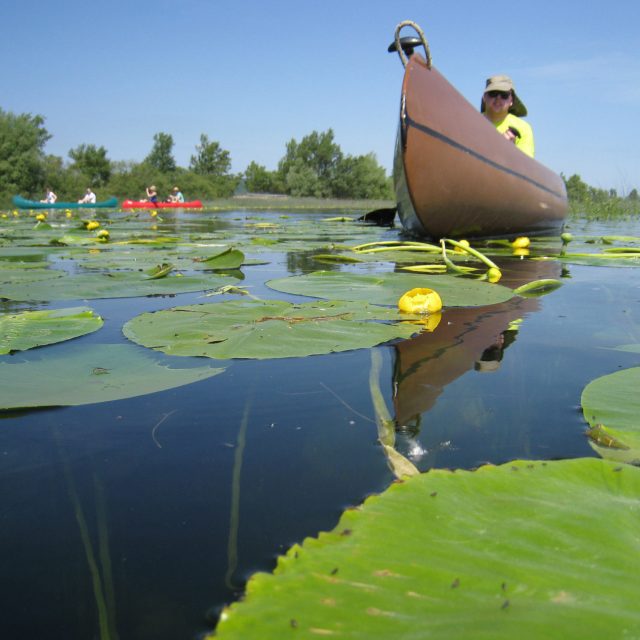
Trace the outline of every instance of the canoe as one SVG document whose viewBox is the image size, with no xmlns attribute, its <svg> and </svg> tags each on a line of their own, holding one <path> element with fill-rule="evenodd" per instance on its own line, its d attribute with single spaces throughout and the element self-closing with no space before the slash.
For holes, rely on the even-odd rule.
<svg viewBox="0 0 640 640">
<path fill-rule="evenodd" d="M 52 203 L 45 203 L 37 201 L 28 200 L 18 195 L 13 197 L 13 205 L 20 209 L 79 209 L 84 208 L 88 209 L 101 208 L 117 208 L 118 204 L 117 198 L 112 198 L 107 200 L 94 203 L 63 202 L 59 201 Z"/>
<path fill-rule="evenodd" d="M 146 209 L 169 208 L 202 208 L 202 201 L 197 200 L 179 203 L 169 202 L 156 202 L 156 203 L 128 200 L 124 200 L 122 204 L 122 208 L 127 209 L 135 208 Z"/>
<path fill-rule="evenodd" d="M 428 46 L 419 27 L 408 21 L 397 26 L 395 42 L 389 48 L 398 51 L 405 68 L 401 94 L 399 125 L 396 140 L 393 171 L 398 213 L 405 229 L 412 234 L 438 239 L 444 237 L 508 237 L 522 234 L 533 235 L 555 231 L 560 228 L 567 212 L 566 188 L 561 177 L 517 148 L 498 133 L 493 125 L 432 66 Z M 398 38 L 400 29 L 408 25 L 416 28 L 421 38 Z M 424 49 L 425 57 L 413 50 L 417 40 Z"/>
</svg>

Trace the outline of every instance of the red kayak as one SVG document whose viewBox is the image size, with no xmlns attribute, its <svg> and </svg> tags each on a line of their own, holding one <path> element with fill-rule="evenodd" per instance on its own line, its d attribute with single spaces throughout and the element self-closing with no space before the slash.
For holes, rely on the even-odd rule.
<svg viewBox="0 0 640 640">
<path fill-rule="evenodd" d="M 124 200 L 122 203 L 122 209 L 146 209 L 169 208 L 202 208 L 203 206 L 201 201 L 197 200 L 185 202 L 156 202 L 154 203 L 146 201 L 142 201 Z"/>
</svg>

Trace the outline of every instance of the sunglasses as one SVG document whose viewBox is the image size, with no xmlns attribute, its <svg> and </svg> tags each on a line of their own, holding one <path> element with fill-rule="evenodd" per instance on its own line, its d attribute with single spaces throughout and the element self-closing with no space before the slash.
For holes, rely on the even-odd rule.
<svg viewBox="0 0 640 640">
<path fill-rule="evenodd" d="M 488 91 L 487 94 L 490 98 L 495 98 L 499 97 L 505 100 L 509 99 L 512 95 L 511 92 L 506 92 L 502 91 L 492 90 L 493 91 Z"/>
</svg>

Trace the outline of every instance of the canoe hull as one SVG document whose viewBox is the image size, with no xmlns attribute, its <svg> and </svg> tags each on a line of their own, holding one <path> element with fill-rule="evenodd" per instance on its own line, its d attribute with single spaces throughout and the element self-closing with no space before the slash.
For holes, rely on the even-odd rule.
<svg viewBox="0 0 640 640">
<path fill-rule="evenodd" d="M 497 133 L 493 125 L 454 88 L 435 68 L 429 68 L 421 56 L 414 53 L 406 66 L 401 99 L 400 120 L 394 157 L 394 180 L 399 215 L 404 227 L 413 234 L 434 238 L 449 237 L 482 237 L 513 236 L 523 233 L 533 235 L 560 229 L 567 212 L 566 190 L 562 178 L 540 163 L 526 155 Z"/>
<path fill-rule="evenodd" d="M 195 208 L 202 208 L 202 202 L 198 200 L 179 203 L 167 202 L 157 202 L 155 203 L 139 201 L 125 200 L 122 204 L 122 209 L 160 209 Z"/>
<path fill-rule="evenodd" d="M 13 205 L 20 209 L 84 209 L 107 208 L 117 208 L 118 204 L 117 198 L 112 198 L 107 200 L 94 203 L 63 202 L 49 203 L 45 203 L 37 201 L 28 200 L 19 196 L 13 196 Z"/>
</svg>

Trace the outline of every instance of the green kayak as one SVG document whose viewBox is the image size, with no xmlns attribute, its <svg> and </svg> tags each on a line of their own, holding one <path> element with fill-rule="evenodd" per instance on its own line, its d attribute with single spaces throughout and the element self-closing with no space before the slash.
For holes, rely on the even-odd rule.
<svg viewBox="0 0 640 640">
<path fill-rule="evenodd" d="M 118 204 L 117 198 L 113 198 L 106 200 L 93 203 L 64 202 L 48 203 L 37 201 L 28 200 L 18 195 L 13 197 L 13 205 L 20 209 L 74 209 L 85 208 L 89 209 L 100 208 L 117 208 Z"/>
</svg>

